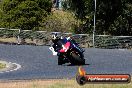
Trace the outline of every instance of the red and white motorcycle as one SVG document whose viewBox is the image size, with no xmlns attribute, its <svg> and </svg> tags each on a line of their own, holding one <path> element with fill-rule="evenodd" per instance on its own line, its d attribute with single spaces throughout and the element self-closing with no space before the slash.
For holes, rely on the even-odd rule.
<svg viewBox="0 0 132 88">
<path fill-rule="evenodd" d="M 79 47 L 79 45 L 74 42 L 74 41 L 69 38 L 65 38 L 58 40 L 56 46 L 57 44 L 57 48 L 58 52 L 55 52 L 54 48 L 53 47 L 49 47 L 49 48 L 53 53 L 53 55 L 57 55 L 57 53 L 59 53 L 58 58 L 58 65 L 63 65 L 61 64 L 69 63 L 69 62 L 74 65 L 84 65 L 85 64 L 84 53 L 83 55 L 84 50 L 83 49 Z"/>
</svg>

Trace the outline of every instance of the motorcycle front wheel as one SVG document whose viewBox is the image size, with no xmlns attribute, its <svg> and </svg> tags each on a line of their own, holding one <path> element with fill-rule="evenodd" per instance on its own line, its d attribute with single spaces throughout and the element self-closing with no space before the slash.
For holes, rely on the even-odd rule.
<svg viewBox="0 0 132 88">
<path fill-rule="evenodd" d="M 65 64 L 64 57 L 60 56 L 58 56 L 58 65 L 60 65 Z"/>
</svg>

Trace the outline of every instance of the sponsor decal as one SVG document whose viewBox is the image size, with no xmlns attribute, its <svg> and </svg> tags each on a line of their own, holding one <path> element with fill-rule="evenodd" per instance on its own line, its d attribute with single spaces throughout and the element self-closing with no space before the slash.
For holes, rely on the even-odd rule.
<svg viewBox="0 0 132 88">
<path fill-rule="evenodd" d="M 85 70 L 81 67 L 79 67 L 78 70 L 78 72 L 76 76 L 76 80 L 78 84 L 83 85 L 87 83 L 130 83 L 131 79 L 131 76 L 128 74 L 87 74 Z"/>
</svg>

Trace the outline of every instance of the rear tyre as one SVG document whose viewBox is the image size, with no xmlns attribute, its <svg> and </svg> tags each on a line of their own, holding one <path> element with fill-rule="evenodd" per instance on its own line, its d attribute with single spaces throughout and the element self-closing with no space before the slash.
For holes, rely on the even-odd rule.
<svg viewBox="0 0 132 88">
<path fill-rule="evenodd" d="M 84 65 L 85 64 L 85 60 L 83 55 L 84 54 L 77 51 L 72 51 L 71 54 L 72 58 L 70 59 L 71 63 L 71 64 L 80 65 Z"/>
</svg>

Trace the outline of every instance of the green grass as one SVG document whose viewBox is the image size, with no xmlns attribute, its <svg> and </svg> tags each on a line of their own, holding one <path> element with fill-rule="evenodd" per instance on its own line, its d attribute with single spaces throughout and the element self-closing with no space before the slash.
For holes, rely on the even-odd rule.
<svg viewBox="0 0 132 88">
<path fill-rule="evenodd" d="M 81 86 L 78 84 L 77 83 L 75 79 L 69 79 L 71 80 L 65 79 L 57 79 L 53 80 L 55 79 L 51 80 L 52 79 L 48 80 L 48 79 L 46 80 L 31 80 L 23 81 L 25 80 L 21 81 L 17 81 L 11 82 L 12 81 L 7 82 L 3 83 L 5 82 L 0 82 L 0 88 L 132 88 L 132 82 L 127 84 L 86 84 L 82 86 Z"/>
<path fill-rule="evenodd" d="M 66 86 L 66 85 L 58 83 L 55 84 L 48 87 L 49 88 L 65 88 Z"/>
<path fill-rule="evenodd" d="M 86 84 L 82 86 L 78 85 L 75 80 L 68 80 L 64 82 L 58 82 L 48 87 L 49 88 L 132 88 L 132 83 L 126 84 Z"/>
<path fill-rule="evenodd" d="M 2 69 L 6 67 L 6 64 L 0 63 L 0 69 Z"/>
</svg>

